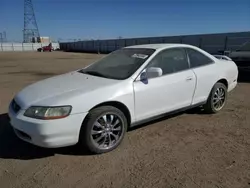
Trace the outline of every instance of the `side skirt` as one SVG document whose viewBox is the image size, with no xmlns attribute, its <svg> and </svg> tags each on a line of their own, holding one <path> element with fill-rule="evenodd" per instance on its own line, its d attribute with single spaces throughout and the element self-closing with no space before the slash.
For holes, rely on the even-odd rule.
<svg viewBox="0 0 250 188">
<path fill-rule="evenodd" d="M 201 106 L 207 103 L 206 102 L 206 101 L 198 103 L 197 104 L 186 107 L 180 109 L 165 113 L 152 117 L 142 120 L 132 123 L 130 126 L 131 127 L 139 126 L 139 125 L 153 121 L 164 117 L 176 114 L 190 109 Z"/>
</svg>

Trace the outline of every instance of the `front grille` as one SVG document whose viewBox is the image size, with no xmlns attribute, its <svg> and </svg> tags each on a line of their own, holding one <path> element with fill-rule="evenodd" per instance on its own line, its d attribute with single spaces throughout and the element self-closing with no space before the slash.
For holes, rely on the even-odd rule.
<svg viewBox="0 0 250 188">
<path fill-rule="evenodd" d="M 13 100 L 11 105 L 14 112 L 16 113 L 22 108 L 15 102 L 17 101 Z"/>
</svg>

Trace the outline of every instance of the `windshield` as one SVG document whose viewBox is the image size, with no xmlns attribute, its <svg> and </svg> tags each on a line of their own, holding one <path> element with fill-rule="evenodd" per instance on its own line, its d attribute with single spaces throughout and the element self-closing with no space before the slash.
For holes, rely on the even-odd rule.
<svg viewBox="0 0 250 188">
<path fill-rule="evenodd" d="M 114 79 L 125 79 L 129 77 L 147 60 L 155 51 L 154 49 L 140 48 L 125 48 L 118 50 L 111 53 L 105 57 L 99 60 L 88 67 L 85 68 L 79 71 L 82 73 L 84 73 L 92 75 L 97 76 Z"/>
</svg>

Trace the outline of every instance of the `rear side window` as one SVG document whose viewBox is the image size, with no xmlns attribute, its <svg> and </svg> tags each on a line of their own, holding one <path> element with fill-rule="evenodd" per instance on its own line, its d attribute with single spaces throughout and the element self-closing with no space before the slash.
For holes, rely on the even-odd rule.
<svg viewBox="0 0 250 188">
<path fill-rule="evenodd" d="M 149 67 L 158 67 L 162 69 L 163 71 L 163 75 L 171 73 L 178 72 L 184 70 L 189 69 L 188 60 L 187 62 L 186 54 L 185 50 L 181 48 L 174 48 L 172 49 L 168 49 L 157 54 L 155 58 L 150 62 Z"/>
<path fill-rule="evenodd" d="M 189 57 L 191 69 L 192 68 L 203 66 L 209 64 L 210 64 L 214 61 L 211 59 L 205 55 L 204 55 L 196 50 L 188 48 L 186 49 Z"/>
</svg>

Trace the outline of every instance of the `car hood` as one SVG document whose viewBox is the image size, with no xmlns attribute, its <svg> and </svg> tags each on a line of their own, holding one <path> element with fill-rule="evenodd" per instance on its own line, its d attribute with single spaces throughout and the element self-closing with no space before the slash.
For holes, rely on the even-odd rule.
<svg viewBox="0 0 250 188">
<path fill-rule="evenodd" d="M 60 75 L 43 80 L 30 85 L 26 87 L 18 93 L 15 97 L 16 102 L 20 105 L 22 109 L 25 109 L 32 105 L 34 105 L 41 101 L 52 97 L 56 98 L 58 96 L 69 94 L 69 92 L 73 92 L 79 89 L 81 94 L 93 91 L 100 88 L 113 85 L 113 84 L 118 83 L 118 80 L 108 79 L 100 77 L 94 76 L 89 75 L 77 72 L 72 72 L 66 74 Z"/>
</svg>

